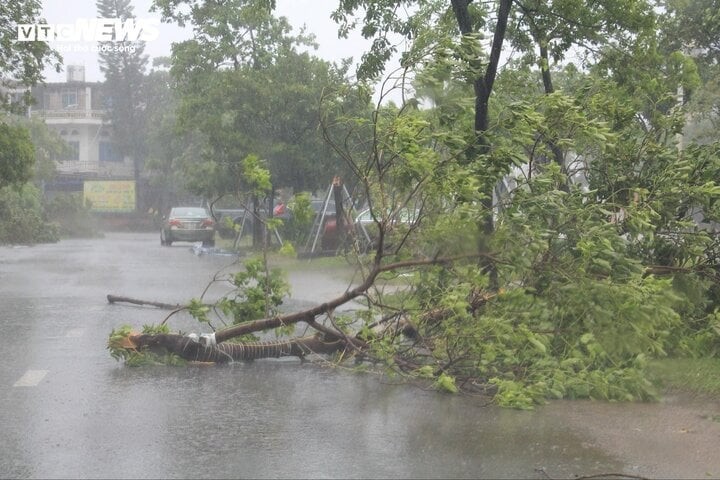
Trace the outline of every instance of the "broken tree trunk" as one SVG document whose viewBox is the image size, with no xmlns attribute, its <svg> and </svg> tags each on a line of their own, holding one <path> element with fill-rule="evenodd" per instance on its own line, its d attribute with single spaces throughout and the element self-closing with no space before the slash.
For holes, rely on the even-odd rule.
<svg viewBox="0 0 720 480">
<path fill-rule="evenodd" d="M 318 336 L 311 336 L 298 338 L 285 341 L 265 342 L 251 342 L 214 344 L 202 341 L 204 339 L 193 336 L 175 334 L 131 335 L 129 339 L 133 348 L 140 350 L 146 348 L 155 353 L 162 353 L 169 352 L 189 361 L 224 363 L 235 361 L 249 361 L 264 358 L 277 358 L 289 356 L 295 356 L 301 358 L 309 354 L 328 354 L 345 349 L 345 343 L 341 340 L 326 342 Z"/>
</svg>

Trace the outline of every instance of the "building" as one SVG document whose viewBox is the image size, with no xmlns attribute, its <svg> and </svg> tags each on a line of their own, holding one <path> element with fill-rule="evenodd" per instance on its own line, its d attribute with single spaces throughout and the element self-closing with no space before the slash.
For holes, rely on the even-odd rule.
<svg viewBox="0 0 720 480">
<path fill-rule="evenodd" d="M 70 151 L 65 155 L 55 160 L 59 183 L 67 176 L 85 180 L 91 179 L 104 180 L 133 178 L 133 167 L 131 159 L 120 155 L 113 140 L 112 126 L 106 117 L 106 102 L 102 89 L 103 85 L 98 82 L 84 82 L 84 66 L 67 66 L 67 82 L 39 85 L 31 89 L 35 102 L 30 108 L 30 116 L 42 118 L 48 127 L 53 130 L 70 145 Z"/>
</svg>

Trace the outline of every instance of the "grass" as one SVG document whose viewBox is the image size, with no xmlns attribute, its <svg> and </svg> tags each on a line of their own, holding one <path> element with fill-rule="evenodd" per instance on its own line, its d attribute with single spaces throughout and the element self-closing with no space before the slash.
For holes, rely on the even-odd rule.
<svg viewBox="0 0 720 480">
<path fill-rule="evenodd" d="M 715 395 L 720 394 L 720 358 L 670 358 L 650 362 L 649 369 L 651 376 L 663 389 L 680 389 L 697 393 Z"/>
<path fill-rule="evenodd" d="M 288 256 L 277 251 L 277 246 L 273 246 L 268 253 L 268 261 L 271 266 L 281 268 L 288 271 L 303 270 L 347 269 L 352 270 L 353 266 L 349 264 L 348 260 L 342 256 L 321 256 L 310 258 L 297 258 L 297 256 Z M 241 239 L 238 249 L 245 257 L 260 255 L 262 251 L 252 249 L 250 236 L 246 236 Z M 224 250 L 233 251 L 233 239 L 224 239 L 216 236 L 216 247 Z"/>
</svg>

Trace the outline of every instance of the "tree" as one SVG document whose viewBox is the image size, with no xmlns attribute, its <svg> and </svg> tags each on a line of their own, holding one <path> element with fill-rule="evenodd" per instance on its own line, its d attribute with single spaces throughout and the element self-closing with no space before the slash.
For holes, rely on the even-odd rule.
<svg viewBox="0 0 720 480">
<path fill-rule="evenodd" d="M 144 53 L 144 41 L 126 39 L 118 41 L 100 42 L 99 62 L 101 70 L 105 76 L 104 90 L 108 105 L 108 115 L 120 153 L 131 157 L 133 164 L 133 175 L 136 186 L 136 209 L 143 209 L 141 194 L 141 181 L 146 152 L 146 120 L 144 112 L 144 97 L 143 92 L 144 76 L 148 58 Z M 130 0 L 97 0 L 96 6 L 100 18 L 116 18 L 124 21 L 135 18 Z"/>
<path fill-rule="evenodd" d="M 556 91 L 552 80 L 551 67 L 564 59 L 569 49 L 578 45 L 589 55 L 602 54 L 603 47 L 609 45 L 618 45 L 622 47 L 628 45 L 633 37 L 644 30 L 654 30 L 654 15 L 648 3 L 643 0 L 638 2 L 599 2 L 593 3 L 560 1 L 556 3 L 518 1 L 513 24 L 517 26 L 510 33 L 511 43 L 525 53 L 526 61 L 539 67 L 545 93 L 551 94 Z M 558 139 L 549 138 L 545 140 L 552 152 L 553 160 L 565 169 L 564 151 L 557 145 Z"/>
<path fill-rule="evenodd" d="M 513 0 L 502 0 L 498 2 L 489 55 L 485 64 L 479 45 L 479 29 L 485 27 L 487 21 L 485 8 L 472 9 L 470 0 L 452 0 L 450 5 L 456 28 L 461 35 L 464 48 L 456 49 L 455 53 L 462 56 L 462 60 L 467 66 L 464 80 L 472 84 L 475 97 L 474 124 L 471 141 L 467 143 L 463 163 L 480 165 L 486 159 L 490 148 L 490 142 L 487 136 L 489 125 L 489 103 L 498 69 Z M 381 72 L 394 49 L 388 47 L 387 35 L 390 31 L 409 38 L 424 39 L 418 43 L 423 50 L 427 47 L 428 18 L 432 18 L 438 9 L 447 9 L 441 3 L 428 1 L 417 2 L 419 13 L 402 22 L 394 19 L 396 10 L 402 5 L 416 3 L 411 1 L 394 0 L 382 1 L 351 0 L 342 2 L 333 17 L 341 23 L 341 32 L 346 32 L 352 25 L 349 19 L 359 9 L 364 9 L 366 26 L 362 34 L 367 38 L 375 38 L 373 45 L 374 54 L 365 56 L 363 64 L 359 68 L 359 74 L 373 75 Z M 478 252 L 488 251 L 487 237 L 493 232 L 493 189 L 499 177 L 481 186 L 483 197 L 479 200 L 485 213 L 477 224 L 484 235 L 479 236 Z M 490 273 L 492 282 L 496 283 L 496 269 L 488 257 L 482 256 L 483 268 Z M 502 166 L 483 164 L 482 169 L 488 171 L 503 171 Z M 403 59 L 407 62 L 418 62 L 417 53 L 412 52 Z M 444 55 L 443 49 L 436 49 L 438 55 Z M 446 30 L 441 32 L 441 36 L 450 33 Z M 369 19 L 371 27 L 367 26 Z M 489 180 L 493 177 L 483 177 Z"/>
<path fill-rule="evenodd" d="M 30 88 L 43 80 L 43 71 L 46 66 L 52 66 L 59 72 L 61 56 L 44 41 L 18 41 L 17 25 L 44 23 L 40 17 L 41 3 L 37 0 L 4 2 L 0 7 L 0 94 L 0 192 L 0 242 L 29 242 L 57 240 L 55 231 L 43 221 L 39 191 L 29 183 L 36 174 L 41 180 L 51 169 L 48 153 L 57 147 L 57 140 L 49 137 L 46 127 L 34 121 L 26 121 L 12 114 L 25 114 L 32 99 Z"/>
<path fill-rule="evenodd" d="M 178 94 L 173 80 L 168 69 L 170 60 L 166 57 L 153 59 L 153 68 L 144 78 L 143 92 L 147 122 L 147 155 L 144 172 L 148 179 L 149 187 L 146 203 L 159 213 L 166 212 L 169 207 L 177 204 L 189 196 L 188 185 L 198 178 L 193 172 L 196 160 L 199 155 L 199 142 L 191 135 L 179 135 L 176 127 L 178 115 L 179 101 Z"/>
<path fill-rule="evenodd" d="M 4 123 L 0 123 L 0 165 L 0 188 L 9 185 L 21 185 L 28 182 L 32 177 L 33 173 L 34 155 L 34 151 L 29 133 L 26 128 L 19 126 L 15 126 Z"/>
<path fill-rule="evenodd" d="M 407 96 L 401 105 L 380 102 L 369 112 L 322 116 L 324 136 L 355 174 L 369 204 L 375 235 L 369 255 L 362 249 L 353 257 L 359 278 L 342 295 L 301 311 L 286 313 L 231 308 L 223 300 L 195 299 L 184 307 L 204 322 L 216 315 L 234 324 L 197 341 L 165 332 L 117 335 L 111 347 L 118 356 L 142 354 L 159 345 L 181 357 L 186 350 L 217 361 L 223 353 L 235 358 L 256 358 L 263 347 L 268 355 L 305 355 L 309 349 L 341 353 L 339 362 L 351 356 L 366 369 L 378 364 L 386 371 L 448 391 L 490 392 L 498 404 L 528 409 L 548 398 L 650 399 L 657 395 L 643 370 L 648 359 L 674 353 L 716 355 L 720 342 L 716 327 L 720 304 L 718 238 L 712 229 L 720 219 L 720 145 L 677 145 L 675 136 L 685 122 L 682 107 L 672 100 L 680 85 L 692 86 L 693 75 L 684 55 L 663 57 L 657 48 L 658 32 L 642 32 L 626 45 L 601 50 L 584 71 L 567 67 L 555 76 L 564 91 L 546 92 L 541 72 L 517 62 L 507 62 L 502 72 L 492 72 L 504 34 L 498 31 L 516 3 L 498 2 L 499 16 L 465 2 L 416 2 L 409 18 L 398 18 L 394 13 L 410 1 L 342 1 L 340 13 L 365 8 L 365 32 L 379 40 L 365 58 L 365 72 L 379 71 L 391 49 L 388 32 L 408 33 L 416 41 L 401 60 L 403 73 L 416 73 L 417 93 L 431 92 L 438 103 L 419 109 L 421 98 Z M 317 332 L 313 337 L 285 338 L 271 345 L 223 346 L 229 339 L 275 328 L 283 334 L 300 321 Z M 228 276 L 244 309 L 266 273 L 251 266 L 236 277 Z M 367 98 L 366 85 L 358 84 L 322 99 L 327 112 L 341 112 L 349 97 Z M 550 155 L 552 142 L 568 154 L 567 170 L 552 162 L 536 170 L 532 166 Z M 364 308 L 342 315 L 335 311 L 349 300 L 362 300 Z M 489 27 L 494 40 L 488 56 L 479 37 Z M 492 191 L 500 179 L 508 187 L 505 195 L 492 201 Z M 441 19 L 434 35 L 426 27 L 428 18 Z M 349 26 L 351 17 L 337 14 Z"/>
<path fill-rule="evenodd" d="M 719 6 L 715 0 L 690 2 L 670 1 L 664 3 L 666 12 L 661 18 L 664 23 L 662 45 L 666 52 L 681 52 L 691 57 L 697 68 L 701 83 L 692 89 L 683 88 L 681 101 L 687 104 L 688 114 L 688 124 L 685 130 L 688 136 L 704 142 L 716 141 L 720 118 L 720 62 L 719 23 L 717 13 Z"/>
<path fill-rule="evenodd" d="M 720 18 L 717 14 L 720 10 L 720 5 L 717 0 L 701 0 L 691 1 L 668 0 L 661 2 L 665 10 L 664 18 L 669 22 L 664 31 L 670 41 L 670 45 L 676 50 L 684 49 L 693 50 L 695 55 L 705 66 L 710 67 L 720 62 Z"/>
<path fill-rule="evenodd" d="M 58 241 L 58 228 L 45 220 L 42 191 L 34 185 L 50 178 L 54 172 L 53 156 L 64 151 L 67 145 L 58 135 L 50 131 L 42 121 L 14 115 L 0 115 L 0 243 L 29 243 Z"/>
<path fill-rule="evenodd" d="M 231 107 L 235 111 L 234 126 L 237 131 L 243 132 L 248 150 L 259 154 L 268 160 L 268 165 L 275 187 L 291 187 L 296 191 L 314 191 L 320 188 L 326 188 L 332 178 L 330 174 L 342 174 L 343 165 L 324 142 L 318 128 L 320 121 L 320 103 L 323 93 L 344 83 L 343 73 L 326 62 L 307 54 L 289 51 L 272 64 L 261 70 L 245 70 L 235 77 L 235 94 L 231 101 L 236 103 Z"/>
<path fill-rule="evenodd" d="M 35 24 L 44 21 L 40 18 L 41 4 L 38 0 L 5 2 L 0 8 L 0 90 L 10 89 L 25 91 L 23 96 L 3 94 L 0 100 L 0 110 L 16 113 L 24 113 L 31 99 L 30 87 L 43 80 L 42 72 L 46 65 L 53 65 L 59 72 L 61 57 L 45 42 L 39 41 L 21 42 L 17 41 L 17 24 Z M 0 119 L 0 142 L 3 146 L 2 151 L 3 158 L 0 170 L 0 185 L 21 185 L 31 179 L 33 169 L 34 155 L 27 130 L 21 126 L 8 124 L 8 119 Z"/>
<path fill-rule="evenodd" d="M 62 59 L 58 53 L 50 48 L 47 42 L 39 41 L 17 41 L 17 29 L 16 25 L 44 23 L 40 15 L 42 7 L 40 0 L 21 1 L 17 0 L 11 0 L 0 5 L 0 87 L 7 88 L 28 88 L 43 80 L 43 71 L 46 66 L 51 66 L 59 72 Z M 25 107 L 31 98 L 28 90 L 25 95 L 22 102 L 12 102 L 12 99 L 5 96 L 0 100 L 0 107 L 4 110 L 18 111 L 23 112 Z"/>
<path fill-rule="evenodd" d="M 179 126 L 185 132 L 198 132 L 207 144 L 204 153 L 194 167 L 201 173 L 201 182 L 195 185 L 196 192 L 214 200 L 228 194 L 242 197 L 248 184 L 242 180 L 241 161 L 251 154 L 259 155 L 266 161 L 272 175 L 274 187 L 291 187 L 299 189 L 315 189 L 329 182 L 334 169 L 330 151 L 324 146 L 317 128 L 319 120 L 319 100 L 325 87 L 343 82 L 343 71 L 308 55 L 297 53 L 297 46 L 311 45 L 313 39 L 302 33 L 294 36 L 286 19 L 273 17 L 273 2 L 237 0 L 228 4 L 218 5 L 211 2 L 155 2 L 165 18 L 182 23 L 189 22 L 194 26 L 194 38 L 174 46 L 172 71 L 180 93 Z M 253 222 L 255 246 L 262 244 L 261 222 Z M 251 198 L 254 215 L 260 216 L 258 198 Z"/>
</svg>

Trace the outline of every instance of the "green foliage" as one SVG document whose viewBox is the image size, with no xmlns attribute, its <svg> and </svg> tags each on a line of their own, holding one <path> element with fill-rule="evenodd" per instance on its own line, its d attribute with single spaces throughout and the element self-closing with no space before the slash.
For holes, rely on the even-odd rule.
<svg viewBox="0 0 720 480">
<path fill-rule="evenodd" d="M 208 315 L 211 310 L 210 306 L 204 304 L 201 300 L 197 299 L 191 299 L 187 309 L 188 309 L 188 313 L 201 323 L 209 323 L 210 320 Z"/>
<path fill-rule="evenodd" d="M 528 410 L 533 409 L 537 401 L 545 396 L 545 392 L 540 391 L 536 388 L 530 388 L 526 385 L 522 383 L 510 380 L 502 380 L 494 377 L 490 382 L 498 387 L 495 399 L 498 405 L 505 407 L 510 407 L 518 409 Z"/>
<path fill-rule="evenodd" d="M 330 148 L 324 144 L 318 125 L 318 105 L 324 90 L 344 83 L 344 70 L 305 53 L 298 53 L 298 48 L 313 45 L 313 37 L 302 32 L 294 34 L 286 18 L 273 16 L 274 2 L 246 0 L 237 0 L 195 8 L 195 1 L 155 1 L 165 20 L 194 25 L 194 38 L 177 44 L 173 51 L 171 74 L 176 83 L 179 102 L 178 128 L 185 135 L 192 134 L 198 141 L 199 151 L 183 163 L 188 177 L 196 180 L 189 185 L 191 190 L 208 198 L 216 198 L 225 194 L 246 195 L 246 181 L 252 183 L 259 178 L 247 178 L 243 161 L 251 152 L 264 160 L 274 187 L 292 187 L 297 190 L 314 190 L 328 182 L 337 171 L 337 162 Z"/>
<path fill-rule="evenodd" d="M 523 62 L 535 65 L 547 72 L 551 67 L 550 62 L 555 63 L 562 61 L 573 45 L 592 45 L 598 49 L 606 45 L 628 44 L 637 35 L 655 30 L 655 16 L 651 3 L 644 0 L 628 0 L 621 2 L 608 2 L 589 4 L 581 0 L 561 0 L 545 2 L 532 1 L 518 5 L 514 12 L 515 18 L 510 27 L 509 38 L 514 46 L 523 52 Z"/>
<path fill-rule="evenodd" d="M 132 351 L 125 347 L 125 343 L 132 333 L 132 326 L 125 324 L 116 329 L 113 329 L 109 335 L 107 348 L 114 359 L 118 361 L 125 360 L 130 357 Z"/>
<path fill-rule="evenodd" d="M 303 228 L 305 227 L 309 227 L 313 219 L 315 213 L 311 205 L 311 195 L 307 192 L 301 192 L 293 196 L 295 197 L 289 202 L 288 207 L 292 212 L 293 216 L 299 227 Z"/>
<path fill-rule="evenodd" d="M 112 47 L 100 51 L 98 55 L 100 68 L 105 77 L 104 89 L 105 96 L 111 100 L 107 115 L 113 126 L 114 138 L 117 143 L 120 153 L 130 156 L 134 164 L 134 178 L 139 184 L 140 174 L 147 152 L 147 123 L 146 106 L 149 102 L 144 90 L 146 85 L 144 75 L 148 60 L 144 52 L 145 45 L 143 41 L 122 40 L 118 42 L 101 42 L 101 45 Z M 120 18 L 124 19 L 135 18 L 134 8 L 129 0 L 95 0 L 99 18 Z M 138 201 L 137 208 L 145 208 Z M 136 190 L 138 197 L 140 191 Z"/>
<path fill-rule="evenodd" d="M 673 333 L 676 340 L 672 345 L 673 351 L 677 356 L 699 358 L 720 358 L 720 309 L 716 308 L 715 310 L 705 315 L 696 312 L 688 313 L 686 317 L 686 322 Z M 700 290 L 698 293 L 704 297 L 704 291 Z"/>
<path fill-rule="evenodd" d="M 442 282 L 429 301 L 453 312 L 452 317 L 441 325 L 428 325 L 438 342 L 434 351 L 437 359 L 443 362 L 453 361 L 456 372 L 465 376 L 485 378 L 498 388 L 497 399 L 501 404 L 527 408 L 546 397 L 585 396 L 608 399 L 649 398 L 654 394 L 642 375 L 641 358 L 664 356 L 671 331 L 681 323 L 674 309 L 682 299 L 673 289 L 672 280 L 645 276 L 627 241 L 618 235 L 617 225 L 608 222 L 606 204 L 598 203 L 580 189 L 559 190 L 558 167 L 549 165 L 546 171 L 533 177 L 525 187 L 517 190 L 496 227 L 493 246 L 509 260 L 500 265 L 500 275 L 506 288 L 480 311 L 472 312 L 467 300 L 475 285 L 482 284 L 470 270 L 455 269 L 449 278 L 433 280 L 425 275 L 422 280 L 426 292 L 428 282 Z"/>
<path fill-rule="evenodd" d="M 715 396 L 720 392 L 720 358 L 681 358 L 664 359 L 651 362 L 648 368 L 654 381 L 664 388 L 689 390 L 696 393 Z"/>
<path fill-rule="evenodd" d="M 25 127 L 18 125 L 12 125 L 0 120 L 0 188 L 10 185 L 22 185 L 31 179 L 33 174 L 34 156 L 34 150 L 31 138 L 29 132 Z"/>
<path fill-rule="evenodd" d="M 17 25 L 22 24 L 34 24 L 41 23 L 42 5 L 41 0 L 5 1 L 0 8 L 0 87 L 30 87 L 43 80 L 43 71 L 46 67 L 50 67 L 59 72 L 62 59 L 58 52 L 51 49 L 48 43 L 40 41 L 31 41 L 27 42 L 17 41 L 18 36 Z M 0 98 L 0 110 L 5 110 L 23 113 L 30 99 L 30 95 L 26 95 L 19 101 L 12 101 L 12 97 L 3 95 Z"/>
<path fill-rule="evenodd" d="M 148 351 L 141 352 L 131 352 L 128 357 L 124 359 L 124 364 L 130 367 L 138 367 L 150 365 L 186 366 L 187 361 L 171 353 L 164 353 L 160 354 Z"/>
<path fill-rule="evenodd" d="M 671 1 L 662 15 L 642 0 L 594 4 L 572 0 L 489 4 L 433 1 L 344 0 L 333 14 L 343 36 L 362 23 L 362 35 L 375 41 L 360 61 L 359 78 L 375 79 L 396 48 L 387 35 L 399 34 L 408 40 L 401 68 L 414 74 L 413 91 L 405 89 L 404 78 L 384 84 L 381 96 L 396 88 L 404 94 L 401 105 L 382 101 L 371 111 L 368 84 L 349 85 L 343 67 L 335 68 L 295 50 L 305 39 L 291 36 L 286 21 L 272 17 L 273 2 L 241 0 L 186 10 L 191 1 L 156 1 L 166 18 L 195 25 L 195 39 L 176 46 L 171 74 L 179 87 L 179 129 L 197 139 L 195 155 L 183 164 L 196 192 L 213 198 L 229 193 L 265 198 L 276 186 L 293 186 L 297 191 L 326 185 L 339 157 L 347 163 L 345 181 L 356 186 L 356 199 L 371 211 L 374 255 L 357 259 L 363 270 L 407 259 L 406 269 L 384 272 L 366 294 L 367 308 L 350 317 L 333 318 L 338 328 L 367 342 L 367 356 L 390 372 L 433 381 L 435 389 L 451 392 L 479 386 L 494 393 L 499 405 L 528 410 L 550 398 L 591 398 L 625 401 L 655 399 L 656 391 L 648 380 L 647 363 L 670 354 L 703 357 L 716 356 L 720 347 L 718 265 L 720 246 L 715 228 L 720 219 L 720 147 L 712 133 L 701 146 L 681 136 L 690 118 L 677 93 L 705 92 L 704 121 L 717 122 L 717 103 L 712 94 L 715 44 L 702 33 L 679 29 L 679 19 L 692 18 L 709 28 L 716 16 L 700 6 Z M 278 270 L 270 270 L 266 257 L 251 259 L 230 280 L 236 290 L 211 307 L 198 298 L 189 304 L 190 314 L 204 323 L 216 312 L 238 323 L 276 315 L 289 287 Z M 502 46 L 497 6 L 511 6 L 509 37 L 516 51 L 496 80 L 491 60 L 499 57 L 485 45 Z M 308 196 L 299 195 L 290 203 L 293 219 L 282 227 L 288 239 L 299 240 L 313 219 Z M 554 68 L 572 47 L 577 49 L 583 67 Z M 396 318 L 409 321 L 416 331 L 410 340 L 389 322 Z M 703 58 L 690 58 L 680 46 L 702 40 Z M 412 261 L 456 256 L 455 260 L 413 269 Z M 320 145 L 318 126 L 335 153 Z M 291 334 L 291 325 L 282 327 L 277 334 Z M 381 289 L 385 283 L 394 287 L 391 295 Z"/>
<path fill-rule="evenodd" d="M 52 156 L 63 151 L 65 143 L 57 134 L 52 133 L 42 121 L 19 116 L 3 115 L 0 119 L 0 201 L 0 242 L 8 243 L 29 243 L 57 241 L 58 235 L 65 233 L 56 225 L 64 219 L 58 218 L 59 209 L 53 208 L 59 204 L 55 203 L 46 204 L 44 212 L 41 200 L 41 194 L 34 185 L 27 183 L 33 179 L 39 182 L 51 178 L 54 172 Z M 50 219 L 53 223 L 47 223 L 46 218 Z"/>
<path fill-rule="evenodd" d="M 82 193 L 60 193 L 45 203 L 45 213 L 47 217 L 57 224 L 58 232 L 61 237 L 92 237 L 98 234 L 96 223 L 90 212 L 89 208 L 83 203 L 83 198 Z"/>
<path fill-rule="evenodd" d="M 657 395 L 645 372 L 646 358 L 659 358 L 678 348 L 677 338 L 683 338 L 680 348 L 709 349 L 715 338 L 706 313 L 715 303 L 706 296 L 711 282 L 702 279 L 702 270 L 712 264 L 713 237 L 691 221 L 692 208 L 702 208 L 708 221 L 716 218 L 716 147 L 690 145 L 680 157 L 675 147 L 653 133 L 643 136 L 619 102 L 606 118 L 599 114 L 598 96 L 571 97 L 555 94 L 516 103 L 503 113 L 491 137 L 495 149 L 485 165 L 497 165 L 500 170 L 477 173 L 491 179 L 510 171 L 509 165 L 532 170 L 516 179 L 517 187 L 503 204 L 488 248 L 496 253 L 502 290 L 478 310 L 468 302 L 477 288 L 486 288 L 487 282 L 477 269 L 460 266 L 430 270 L 417 277 L 417 306 L 386 304 L 394 309 L 422 308 L 416 318 L 423 339 L 431 339 L 433 361 L 451 366 L 447 374 L 486 382 L 495 387 L 498 404 L 527 409 L 547 398 L 584 397 L 612 400 L 652 399 Z M 444 214 L 426 230 L 436 244 L 447 245 L 457 232 L 470 230 L 476 217 L 463 204 L 476 205 L 478 198 L 468 190 L 459 206 Z M 567 176 L 558 165 L 542 162 L 553 153 L 537 140 L 548 137 L 565 148 L 593 159 L 581 169 L 587 172 L 591 189 L 568 185 Z M 422 141 L 395 149 L 403 154 L 384 169 L 384 192 L 392 184 L 394 168 L 406 176 Z M 365 336 L 373 343 L 372 355 L 391 365 L 402 347 L 384 337 Z M 647 266 L 657 264 L 690 269 L 689 274 L 662 277 L 649 276 Z M 424 185 L 440 195 L 456 191 L 459 183 L 435 183 L 432 178 Z M 429 308 L 453 312 L 441 323 L 421 321 Z M 383 123 L 394 134 L 412 123 Z M 672 121 L 657 121 L 658 128 L 672 130 Z M 410 178 L 408 184 L 419 190 L 421 177 Z M 703 334 L 688 337 L 689 330 Z"/>
<path fill-rule="evenodd" d="M 28 244 L 48 242 L 56 242 L 59 238 L 58 226 L 45 220 L 43 213 L 38 189 L 33 184 L 26 184 L 19 187 L 8 187 L 0 188 L 0 243 L 19 243 Z"/>
<path fill-rule="evenodd" d="M 297 255 L 296 251 L 291 242 L 287 241 L 283 241 L 283 244 L 279 251 L 281 254 L 289 257 L 293 258 Z"/>
<path fill-rule="evenodd" d="M 311 205 L 311 196 L 309 192 L 301 192 L 294 195 L 288 203 L 286 207 L 291 214 L 289 219 L 285 220 L 280 228 L 283 237 L 298 245 L 302 245 L 306 243 L 314 219 L 315 213 Z"/>
<path fill-rule="evenodd" d="M 271 190 L 272 186 L 270 180 L 270 173 L 263 165 L 263 163 L 257 155 L 248 155 L 241 161 L 241 171 L 243 180 L 247 185 L 251 194 L 256 196 L 263 197 Z"/>
<path fill-rule="evenodd" d="M 188 363 L 176 355 L 166 351 L 145 349 L 138 350 L 130 345 L 129 338 L 134 332 L 130 325 L 125 324 L 116 329 L 112 330 L 109 336 L 107 347 L 112 357 L 118 361 L 123 361 L 126 366 L 136 367 L 150 365 L 163 365 L 182 366 Z M 166 334 L 170 332 L 169 327 L 165 324 L 157 325 L 143 325 L 142 334 L 154 335 L 161 334 Z"/>
<path fill-rule="evenodd" d="M 42 119 L 20 115 L 5 115 L 1 120 L 14 129 L 13 142 L 27 142 L 27 138 L 20 129 L 25 129 L 29 135 L 33 149 L 33 162 L 25 162 L 22 167 L 16 163 L 13 168 L 13 161 L 4 164 L 8 169 L 12 168 L 16 170 L 26 170 L 26 173 L 31 173 L 35 181 L 46 181 L 51 179 L 55 173 L 54 158 L 61 156 L 66 153 L 69 147 L 56 131 L 49 128 Z M 21 158 L 16 158 L 18 164 Z"/>
<path fill-rule="evenodd" d="M 456 393 L 459 391 L 455 383 L 455 379 L 451 376 L 447 375 L 443 371 L 437 378 L 435 383 L 435 387 L 439 390 L 444 391 L 451 393 Z"/>
<path fill-rule="evenodd" d="M 165 58 L 155 58 L 154 63 L 157 68 L 145 76 L 142 90 L 146 104 L 147 128 L 147 155 L 144 167 L 144 173 L 148 178 L 148 182 L 151 188 L 146 202 L 158 212 L 165 214 L 170 206 L 177 205 L 180 199 L 189 197 L 188 185 L 196 185 L 205 179 L 192 170 L 191 164 L 197 165 L 200 154 L 200 139 L 194 134 L 178 135 L 177 125 L 179 94 L 173 86 L 171 77 L 169 72 L 160 68 Z"/>
<path fill-rule="evenodd" d="M 278 308 L 289 291 L 289 286 L 278 268 L 268 269 L 265 257 L 255 257 L 247 260 L 244 264 L 245 270 L 232 275 L 231 282 L 235 288 L 232 293 L 220 300 L 217 304 L 217 308 L 225 315 L 231 318 L 234 324 L 241 323 L 278 314 Z M 202 321 L 206 321 L 207 310 L 202 310 L 208 307 L 199 307 L 195 310 L 191 310 L 191 314 Z"/>
<path fill-rule="evenodd" d="M 168 325 L 164 323 L 155 325 L 153 324 L 147 325 L 143 325 L 142 334 L 154 335 L 161 334 L 167 334 L 171 332 Z"/>
</svg>

